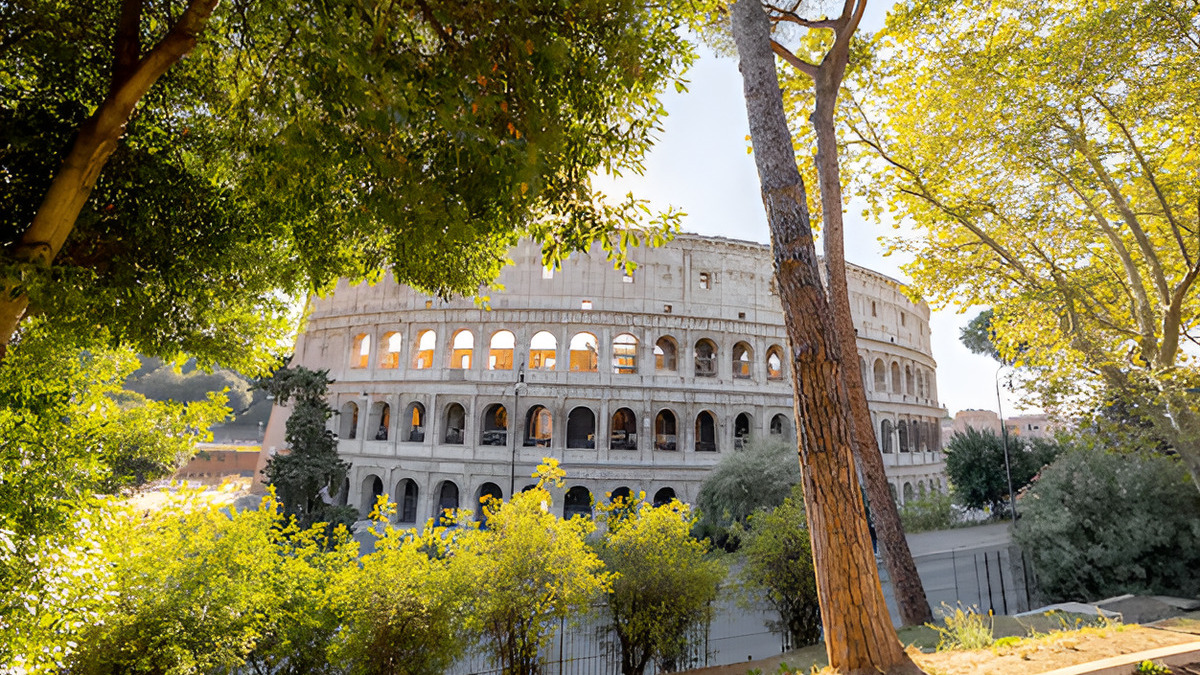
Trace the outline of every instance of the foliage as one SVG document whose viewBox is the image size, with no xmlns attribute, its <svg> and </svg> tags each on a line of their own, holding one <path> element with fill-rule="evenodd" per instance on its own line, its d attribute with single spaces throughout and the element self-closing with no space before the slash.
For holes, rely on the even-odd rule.
<svg viewBox="0 0 1200 675">
<path fill-rule="evenodd" d="M 1045 470 L 1021 500 L 1022 520 L 1013 537 L 1034 565 L 1041 591 L 1051 600 L 1089 600 L 1127 593 L 1171 594 L 1189 596 L 1200 593 L 1200 579 L 1194 571 L 1200 568 L 1200 496 L 1187 487 L 1187 473 L 1176 459 L 1144 453 L 1116 454 L 1097 448 L 1079 448 L 1067 451 Z"/>
<path fill-rule="evenodd" d="M 279 369 L 270 377 L 258 381 L 255 386 L 264 390 L 280 405 L 294 402 L 284 429 L 288 452 L 274 455 L 267 462 L 264 472 L 268 483 L 275 488 L 285 513 L 296 518 L 301 528 L 307 528 L 316 523 L 351 525 L 358 517 L 357 509 L 351 506 L 335 506 L 335 498 L 342 487 L 350 466 L 337 454 L 337 441 L 326 423 L 334 412 L 327 402 L 328 387 L 331 382 L 326 371 L 313 371 L 302 366 L 285 367 Z"/>
<path fill-rule="evenodd" d="M 993 630 L 994 618 L 990 609 L 985 617 L 971 608 L 965 611 L 960 605 L 951 612 L 949 606 L 943 603 L 944 617 L 942 623 L 945 625 L 926 624 L 938 633 L 939 639 L 937 646 L 937 651 L 981 649 L 992 645 L 995 641 Z"/>
<path fill-rule="evenodd" d="M 877 57 L 859 72 L 852 101 L 843 118 L 849 150 L 864 167 L 857 187 L 877 216 L 915 224 L 921 236 L 891 242 L 914 261 L 904 269 L 934 305 L 985 305 L 995 310 L 990 325 L 1001 359 L 1027 369 L 1026 388 L 1045 408 L 1093 408 L 1098 399 L 1115 396 L 1137 401 L 1188 463 L 1195 480 L 1200 482 L 1200 430 L 1196 399 L 1185 392 L 1198 384 L 1191 357 L 1179 348 L 1196 322 L 1195 282 L 1200 271 L 1200 248 L 1194 235 L 1200 185 L 1189 178 L 1200 164 L 1200 145 L 1190 141 L 1199 123 L 1196 84 L 1185 75 L 1200 67 L 1199 8 L 1193 4 L 1121 0 L 1086 5 L 1058 0 L 1033 5 L 1016 0 L 952 2 L 903 2 L 872 46 Z"/>
<path fill-rule="evenodd" d="M 654 508 L 642 495 L 630 504 L 623 499 L 602 508 L 607 530 L 599 541 L 599 556 L 614 577 L 607 598 L 607 605 L 621 648 L 621 668 L 623 675 L 642 675 L 648 662 L 656 662 L 668 673 L 683 667 L 689 646 L 689 632 L 710 622 L 718 587 L 726 572 L 720 562 L 706 557 L 707 545 L 691 537 L 690 531 L 695 519 L 688 506 L 675 500 Z"/>
<path fill-rule="evenodd" d="M 1172 675 L 1172 670 L 1164 664 L 1160 663 L 1156 663 L 1148 659 L 1140 662 L 1137 666 L 1135 672 L 1136 675 Z"/>
<path fill-rule="evenodd" d="M 451 664 L 467 648 L 460 631 L 469 588 L 462 577 L 453 574 L 450 550 L 454 540 L 443 527 L 430 527 L 420 534 L 391 527 L 389 520 L 393 504 L 375 510 L 375 527 L 384 533 L 376 538 L 374 550 L 361 559 L 361 567 L 356 566 L 340 577 L 335 593 L 343 627 L 332 649 L 332 660 L 352 675 L 436 675 L 448 671 Z"/>
<path fill-rule="evenodd" d="M 771 509 L 783 503 L 801 479 L 800 469 L 795 446 L 781 440 L 754 438 L 747 443 L 742 451 L 725 455 L 702 482 L 697 498 L 700 520 L 698 530 L 712 536 L 718 545 L 727 536 L 730 528 L 736 524 L 744 524 L 751 515 L 761 509 Z"/>
<path fill-rule="evenodd" d="M 678 212 L 653 215 L 639 200 L 610 201 L 590 187 L 595 171 L 638 171 L 665 112 L 656 97 L 694 58 L 668 6 L 636 0 L 593 0 L 564 7 L 551 0 L 517 3 L 324 0 L 302 9 L 278 0 L 218 2 L 193 49 L 144 95 L 106 162 L 101 158 L 95 188 L 78 194 L 84 210 L 65 224 L 70 233 L 50 270 L 6 254 L 0 261 L 5 286 L 29 298 L 32 310 L 83 336 L 104 325 L 111 340 L 150 355 L 187 354 L 247 373 L 262 373 L 285 344 L 292 315 L 290 297 L 328 288 L 340 277 L 379 279 L 382 273 L 431 292 L 473 294 L 496 277 L 510 245 L 521 235 L 541 240 L 548 264 L 598 241 L 617 257 L 642 241 L 660 242 L 677 227 Z M 136 58 L 163 40 L 183 13 L 177 4 L 25 0 L 0 6 L 0 216 L 0 246 L 10 255 L 34 219 L 74 137 L 111 94 L 122 32 L 116 29 L 122 6 L 141 7 L 132 45 Z"/>
<path fill-rule="evenodd" d="M 956 525 L 956 517 L 952 496 L 948 493 L 940 492 L 933 490 L 913 500 L 906 501 L 900 510 L 900 516 L 906 533 L 915 533 L 948 529 Z"/>
<path fill-rule="evenodd" d="M 60 582 L 45 585 L 51 595 L 27 594 L 24 611 L 0 621 L 0 632 L 14 653 L 6 662 L 33 671 L 52 666 L 72 673 L 225 672 L 247 667 L 263 672 L 294 674 L 329 672 L 327 647 L 337 627 L 329 581 L 352 565 L 358 547 L 342 529 L 331 547 L 323 530 L 302 531 L 287 522 L 269 496 L 258 510 L 231 511 L 194 492 L 182 491 L 157 510 L 143 510 L 111 501 L 84 515 L 75 540 L 42 538 L 47 564 L 38 566 L 42 575 L 58 573 Z"/>
<path fill-rule="evenodd" d="M 750 529 L 742 549 L 746 561 L 741 573 L 743 582 L 749 587 L 762 591 L 779 616 L 779 627 L 786 631 L 793 647 L 816 644 L 820 637 L 821 623 L 815 572 L 802 495 L 798 485 L 781 505 L 770 511 L 761 511 L 750 517 Z"/>
<path fill-rule="evenodd" d="M 515 495 L 507 502 L 486 504 L 488 528 L 470 531 L 456 538 L 451 572 L 472 590 L 464 626 L 469 633 L 482 639 L 487 652 L 506 675 L 531 675 L 540 672 L 539 652 L 548 645 L 558 622 L 587 609 L 592 601 L 611 589 L 611 575 L 603 571 L 603 562 L 584 540 L 595 529 L 591 519 L 578 517 L 564 520 L 554 515 L 548 484 L 561 485 L 562 471 L 555 460 L 546 457 L 533 476 L 539 478 L 536 488 Z"/>
<path fill-rule="evenodd" d="M 989 430 L 979 430 L 969 426 L 965 433 L 956 433 L 949 441 L 945 449 L 946 471 L 954 498 L 965 507 L 975 509 L 990 508 L 995 515 L 1008 511 L 1008 477 L 1005 464 L 1005 442 L 1007 445 L 1013 490 L 1018 493 L 1029 484 L 1043 467 L 1051 462 L 1063 449 L 1058 443 L 1041 439 L 1026 440 L 1009 434 L 1006 440 Z"/>
</svg>

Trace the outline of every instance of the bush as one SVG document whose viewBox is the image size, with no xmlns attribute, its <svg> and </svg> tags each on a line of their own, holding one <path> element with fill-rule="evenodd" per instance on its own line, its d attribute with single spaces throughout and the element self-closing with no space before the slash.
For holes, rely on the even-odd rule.
<svg viewBox="0 0 1200 675">
<path fill-rule="evenodd" d="M 615 579 L 607 596 L 607 606 L 620 642 L 622 675 L 641 675 L 651 661 L 658 663 L 660 672 L 678 670 L 689 650 L 689 633 L 699 625 L 706 625 L 711 620 L 712 606 L 725 571 L 718 561 L 706 557 L 707 545 L 691 537 L 689 533 L 694 519 L 687 506 L 676 501 L 656 507 L 640 499 L 631 504 L 620 503 L 604 508 L 608 528 L 599 545 L 600 556 Z"/>
<path fill-rule="evenodd" d="M 814 644 L 819 640 L 821 623 L 811 546 L 801 490 L 798 485 L 781 505 L 769 512 L 764 511 L 753 515 L 750 520 L 750 530 L 746 535 L 742 551 L 746 561 L 741 573 L 743 582 L 750 588 L 760 589 L 779 616 L 779 624 L 774 628 L 785 630 L 794 648 Z"/>
<path fill-rule="evenodd" d="M 1188 473 L 1175 458 L 1144 454 L 1115 454 L 1096 449 L 1078 449 L 1067 452 L 1045 469 L 1019 504 L 1021 518 L 1013 537 L 1033 563 L 1041 591 L 1050 600 L 1092 600 L 1125 593 L 1173 594 L 1194 597 L 1200 592 L 1200 496 L 1190 484 Z"/>
<path fill-rule="evenodd" d="M 711 537 L 716 545 L 725 545 L 731 526 L 745 524 L 750 516 L 761 509 L 770 510 L 780 505 L 790 494 L 792 487 L 800 483 L 801 475 L 795 445 L 781 440 L 755 440 L 748 443 L 742 451 L 725 455 L 720 462 L 703 481 L 697 499 L 700 521 L 697 528 L 697 535 Z"/>
<path fill-rule="evenodd" d="M 933 491 L 917 499 L 906 502 L 900 509 L 900 516 L 905 532 L 912 533 L 948 529 L 956 525 L 956 515 L 954 511 L 953 500 L 950 494 Z"/>
<path fill-rule="evenodd" d="M 998 517 L 1007 512 L 1009 504 L 1008 477 L 1005 464 L 1004 439 L 989 430 L 980 431 L 969 426 L 966 432 L 955 434 L 948 443 L 945 451 L 946 471 L 955 499 L 963 506 L 974 509 L 989 508 Z M 1009 435 L 1007 442 L 1013 490 L 1018 493 L 1029 484 L 1041 469 L 1052 461 L 1063 450 L 1059 444 L 1042 439 L 1027 440 Z"/>
</svg>

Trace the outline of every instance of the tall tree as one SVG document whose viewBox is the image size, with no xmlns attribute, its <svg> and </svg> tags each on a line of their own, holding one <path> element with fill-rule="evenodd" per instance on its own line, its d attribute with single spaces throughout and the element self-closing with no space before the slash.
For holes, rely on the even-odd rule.
<svg viewBox="0 0 1200 675">
<path fill-rule="evenodd" d="M 851 405 L 842 371 L 847 365 L 819 270 L 804 183 L 797 168 L 772 51 L 770 20 L 757 0 L 739 0 L 732 5 L 732 29 L 740 63 L 753 149 L 771 234 L 776 279 L 788 334 L 804 494 L 827 649 L 830 665 L 849 675 L 883 672 L 920 672 L 902 649 L 890 619 L 875 566 L 855 467 L 848 410 Z"/>
<path fill-rule="evenodd" d="M 1194 3 L 1118 1 L 1086 5 L 1057 1 L 1031 5 L 1015 1 L 908 2 L 892 15 L 876 51 L 889 55 L 864 71 L 846 124 L 872 170 L 859 187 L 880 213 L 885 204 L 917 226 L 922 236 L 895 243 L 915 257 L 906 270 L 934 302 L 988 305 L 994 309 L 991 327 L 1001 358 L 1032 372 L 1025 385 L 1046 408 L 1094 407 L 1098 401 L 1122 398 L 1147 415 L 1183 458 L 1200 488 L 1200 400 L 1188 392 L 1200 377 L 1180 344 L 1196 340 L 1196 280 L 1200 273 L 1200 142 L 1200 86 L 1191 75 L 1200 68 L 1200 8 Z"/>
<path fill-rule="evenodd" d="M 390 270 L 397 281 L 442 294 L 473 293 L 496 277 L 511 244 L 521 235 L 539 238 L 550 263 L 599 239 L 616 257 L 628 246 L 669 233 L 678 214 L 664 214 L 644 228 L 637 200 L 609 203 L 590 186 L 596 170 L 637 171 L 663 112 L 656 95 L 692 58 L 667 7 L 641 0 L 590 0 L 565 7 L 554 0 L 462 2 L 321 0 L 301 8 L 281 0 L 100 0 L 88 3 L 19 0 L 0 9 L 0 129 L 0 349 L 7 349 L 23 316 L 36 312 L 88 334 L 99 324 L 143 354 L 169 356 L 180 351 L 248 373 L 262 372 L 288 331 L 291 308 L 286 297 L 325 288 L 339 277 L 365 278 Z"/>
<path fill-rule="evenodd" d="M 787 8 L 765 4 L 773 24 L 799 27 L 807 32 L 797 49 L 791 49 L 775 38 L 770 45 L 777 55 L 802 75 L 801 88 L 811 82 L 811 95 L 798 96 L 804 109 L 813 104 L 808 119 L 816 139 L 815 172 L 820 191 L 820 209 L 823 225 L 822 237 L 830 303 L 839 341 L 845 355 L 857 354 L 857 335 L 851 314 L 844 249 L 843 193 L 837 134 L 836 113 L 839 95 L 851 55 L 851 42 L 866 7 L 866 0 L 845 0 L 838 17 L 805 18 L 805 0 L 793 0 Z M 850 416 L 855 455 L 872 509 L 877 534 L 893 586 L 902 621 L 906 625 L 920 625 L 932 621 L 932 614 L 906 538 L 896 502 L 892 499 L 880 447 L 876 439 L 861 369 L 847 367 L 843 371 L 850 400 Z"/>
</svg>

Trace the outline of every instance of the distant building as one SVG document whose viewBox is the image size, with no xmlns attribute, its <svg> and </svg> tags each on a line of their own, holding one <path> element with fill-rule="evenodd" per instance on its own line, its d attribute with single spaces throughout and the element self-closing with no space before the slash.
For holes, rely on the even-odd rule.
<svg viewBox="0 0 1200 675">
<path fill-rule="evenodd" d="M 969 427 L 980 431 L 989 430 L 996 434 L 1000 433 L 1000 419 L 996 411 L 969 409 L 958 412 L 952 419 L 943 420 L 943 432 L 947 441 L 955 433 L 965 433 Z M 1010 436 L 1028 439 L 1037 438 L 1052 438 L 1059 429 L 1046 413 L 1034 413 L 1013 416 L 1005 418 L 1004 422 Z"/>
<path fill-rule="evenodd" d="M 509 255 L 515 264 L 504 268 L 486 309 L 467 297 L 443 301 L 385 278 L 375 285 L 340 282 L 329 296 L 314 299 L 304 332 L 298 337 L 293 364 L 331 371 L 330 405 L 338 412 L 330 426 L 338 435 L 339 454 L 353 466 L 339 497 L 367 512 L 381 493 L 397 504 L 397 522 L 415 525 L 449 507 L 476 509 L 483 494 L 505 498 L 531 483 L 530 473 L 543 456 L 556 457 L 567 472 L 568 488 L 562 498 L 566 514 L 590 512 L 592 501 L 643 491 L 653 500 L 695 500 L 702 480 L 720 459 L 756 437 L 796 438 L 787 341 L 769 247 L 757 243 L 681 234 L 666 246 L 633 250 L 637 268 L 630 275 L 614 269 L 597 246 L 591 254 L 573 254 L 560 269 L 543 269 L 538 245 L 523 240 Z M 902 283 L 862 267 L 848 266 L 850 299 L 868 400 L 891 488 L 899 502 L 945 489 L 940 423 L 946 412 L 938 403 L 926 304 L 910 300 Z M 287 408 L 275 407 L 266 433 L 263 458 L 283 447 Z"/>
<path fill-rule="evenodd" d="M 254 445 L 230 445 L 206 443 L 199 443 L 197 447 L 197 453 L 188 464 L 181 469 L 173 476 L 173 480 L 207 484 L 216 484 L 230 478 L 254 478 L 262 446 Z"/>
</svg>

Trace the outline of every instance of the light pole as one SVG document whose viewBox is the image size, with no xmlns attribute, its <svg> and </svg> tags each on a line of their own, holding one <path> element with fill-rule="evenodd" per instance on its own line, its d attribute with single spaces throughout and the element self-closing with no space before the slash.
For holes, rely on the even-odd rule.
<svg viewBox="0 0 1200 675">
<path fill-rule="evenodd" d="M 519 407 L 519 401 L 521 393 L 527 388 L 525 381 L 524 365 L 521 365 L 518 372 L 518 379 L 514 386 L 514 409 L 512 415 L 509 416 L 511 430 L 512 446 L 510 468 L 510 484 L 509 499 L 511 500 L 515 493 L 515 466 L 518 443 L 518 434 L 519 426 L 518 422 L 520 418 Z"/>
<path fill-rule="evenodd" d="M 1001 428 L 1002 444 L 1005 462 L 1006 474 L 1010 505 L 1010 513 L 1013 525 L 1015 528 L 1016 518 L 1015 496 L 1013 489 L 1009 451 L 1007 440 L 1007 428 L 1005 424 L 1002 408 L 999 379 L 999 375 L 1005 364 L 1002 363 L 996 371 L 995 378 L 998 412 Z"/>
</svg>

